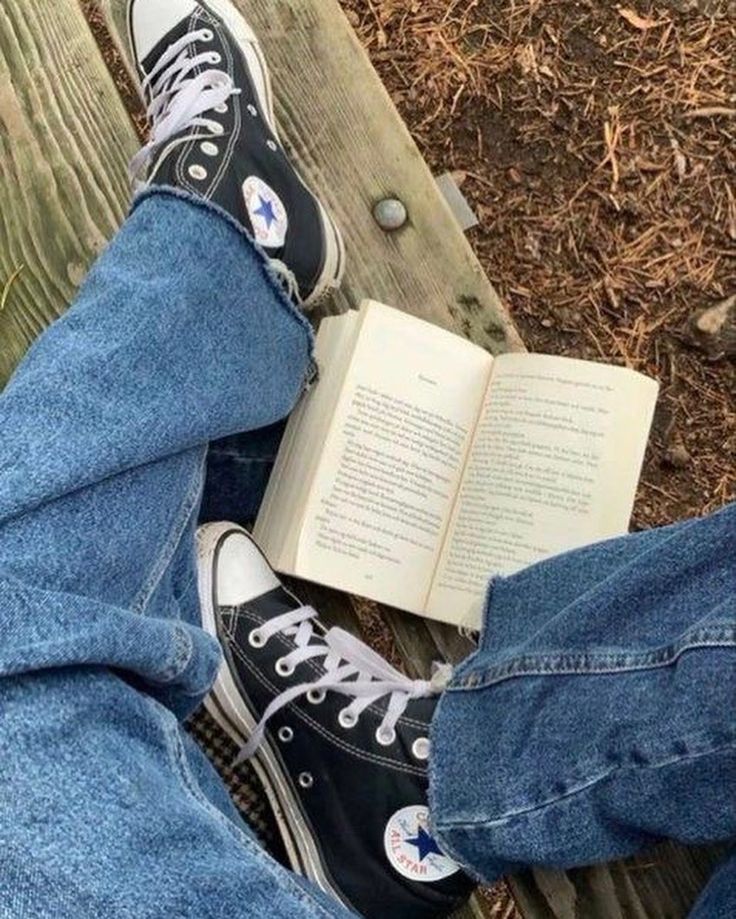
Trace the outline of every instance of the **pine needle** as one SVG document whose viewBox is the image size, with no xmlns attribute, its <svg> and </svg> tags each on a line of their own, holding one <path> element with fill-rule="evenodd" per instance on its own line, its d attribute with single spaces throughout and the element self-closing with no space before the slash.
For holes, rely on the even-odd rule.
<svg viewBox="0 0 736 919">
<path fill-rule="evenodd" d="M 4 312 L 11 289 L 13 285 L 24 269 L 25 265 L 20 265 L 10 276 L 4 286 L 2 292 L 0 295 L 0 315 Z"/>
</svg>

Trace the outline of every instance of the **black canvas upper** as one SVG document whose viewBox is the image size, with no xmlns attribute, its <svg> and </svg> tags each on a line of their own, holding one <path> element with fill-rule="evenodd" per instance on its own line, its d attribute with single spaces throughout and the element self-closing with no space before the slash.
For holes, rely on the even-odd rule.
<svg viewBox="0 0 736 919">
<path fill-rule="evenodd" d="M 324 221 L 316 198 L 306 186 L 289 160 L 277 136 L 271 128 L 255 87 L 254 77 L 239 46 L 223 22 L 200 3 L 191 16 L 177 25 L 138 66 L 142 77 L 149 73 L 163 54 L 176 40 L 199 29 L 211 30 L 212 40 L 191 42 L 191 57 L 204 53 L 218 54 L 221 61 L 198 66 L 193 75 L 212 68 L 227 73 L 240 93 L 227 99 L 227 112 L 211 110 L 202 116 L 223 126 L 223 135 L 193 139 L 191 135 L 207 133 L 200 128 L 189 128 L 174 136 L 157 150 L 150 171 L 150 182 L 172 186 L 211 201 L 229 213 L 263 249 L 268 258 L 282 262 L 295 276 L 301 301 L 308 301 L 325 270 L 326 237 Z M 284 221 L 278 201 L 282 204 L 288 226 L 283 244 L 275 246 L 264 240 L 264 230 Z M 248 189 L 261 213 L 253 219 L 246 205 L 243 185 L 246 181 L 259 188 L 262 181 L 269 191 L 262 202 L 256 190 Z M 202 150 L 203 140 L 217 147 L 217 155 L 209 155 Z M 197 178 L 199 168 L 206 170 L 206 178 Z"/>
<path fill-rule="evenodd" d="M 412 881 L 395 870 L 386 855 L 384 838 L 391 816 L 409 806 L 427 808 L 427 763 L 412 754 L 412 745 L 421 738 L 427 738 L 436 701 L 432 697 L 412 700 L 397 725 L 397 739 L 389 748 L 378 743 L 375 734 L 383 718 L 387 701 L 380 701 L 361 714 L 355 727 L 345 728 L 339 724 L 338 715 L 352 699 L 336 692 L 328 692 L 320 703 L 303 697 L 276 713 L 267 726 L 267 738 L 312 833 L 332 883 L 351 906 L 364 916 L 403 919 L 427 919 L 447 915 L 472 891 L 473 883 L 460 870 L 435 882 Z M 303 661 L 289 678 L 277 675 L 275 662 L 295 648 L 290 638 L 278 633 L 262 648 L 253 648 L 248 639 L 251 632 L 268 619 L 295 608 L 294 598 L 284 590 L 276 590 L 240 607 L 219 609 L 219 635 L 230 671 L 246 704 L 257 721 L 271 700 L 288 687 L 317 679 L 325 672 L 319 660 Z M 402 847 L 417 853 L 406 863 L 420 871 L 435 858 L 431 836 L 406 835 L 418 841 Z M 294 733 L 292 739 L 285 743 L 280 737 L 282 727 Z M 306 775 L 312 779 L 310 787 L 303 787 L 299 778 Z"/>
</svg>

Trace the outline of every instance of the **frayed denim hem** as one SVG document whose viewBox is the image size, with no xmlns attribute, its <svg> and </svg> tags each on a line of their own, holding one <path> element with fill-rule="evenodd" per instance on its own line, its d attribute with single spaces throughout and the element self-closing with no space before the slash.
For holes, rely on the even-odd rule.
<svg viewBox="0 0 736 919">
<path fill-rule="evenodd" d="M 169 185 L 146 187 L 135 195 L 130 208 L 129 215 L 133 214 L 143 201 L 159 195 L 174 197 L 217 215 L 223 219 L 258 253 L 264 275 L 273 287 L 279 302 L 289 314 L 306 333 L 307 349 L 309 361 L 309 368 L 306 385 L 310 384 L 317 378 L 318 368 L 313 356 L 314 352 L 315 332 L 306 316 L 294 304 L 286 294 L 275 271 L 271 267 L 268 255 L 248 233 L 244 227 L 228 212 L 216 203 Z"/>
</svg>

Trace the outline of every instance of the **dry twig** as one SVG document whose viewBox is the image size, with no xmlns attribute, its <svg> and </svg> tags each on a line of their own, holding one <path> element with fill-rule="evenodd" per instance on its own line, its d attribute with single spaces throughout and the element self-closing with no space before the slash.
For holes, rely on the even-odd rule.
<svg viewBox="0 0 736 919">
<path fill-rule="evenodd" d="M 2 314 L 6 307 L 11 288 L 18 278 L 24 269 L 25 266 L 21 265 L 14 270 L 6 282 L 0 295 L 0 314 Z"/>
</svg>

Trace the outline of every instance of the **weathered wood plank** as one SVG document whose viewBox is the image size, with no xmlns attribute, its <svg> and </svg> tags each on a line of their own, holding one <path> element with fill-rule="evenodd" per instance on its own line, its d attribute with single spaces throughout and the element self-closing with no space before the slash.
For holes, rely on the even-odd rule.
<svg viewBox="0 0 736 919">
<path fill-rule="evenodd" d="M 136 144 L 132 127 L 95 45 L 76 0 L 3 0 L 0 12 L 0 288 L 18 266 L 26 266 L 10 290 L 0 321 L 0 388 L 34 337 L 63 311 L 89 265 L 121 221 L 127 197 L 126 163 Z"/>
<path fill-rule="evenodd" d="M 276 78 L 277 115 L 284 139 L 305 174 L 325 198 L 345 233 L 348 261 L 345 284 L 328 311 L 338 312 L 355 306 L 368 295 L 465 334 L 494 352 L 521 347 L 520 339 L 434 182 L 433 178 L 338 5 L 333 3 L 278 0 L 264 4 L 248 0 L 236 1 L 262 40 Z M 457 631 L 433 626 L 438 636 L 447 636 L 440 649 L 425 621 L 393 610 L 382 610 L 409 671 L 428 674 L 431 662 L 451 648 L 459 660 L 469 646 L 459 653 Z M 399 195 L 409 210 L 410 225 L 391 235 L 381 230 L 371 216 L 375 202 L 386 195 Z M 356 625 L 349 599 L 314 586 L 300 588 L 332 622 Z M 124 0 L 104 0 L 109 21 L 123 56 L 129 56 Z M 476 905 L 474 915 L 483 915 L 484 906 Z"/>
<path fill-rule="evenodd" d="M 693 847 L 689 849 L 666 842 L 649 852 L 624 861 L 566 872 L 539 870 L 510 879 L 510 885 L 519 908 L 526 919 L 675 919 L 684 919 L 689 913 L 705 882 L 727 851 L 726 846 Z"/>
</svg>

